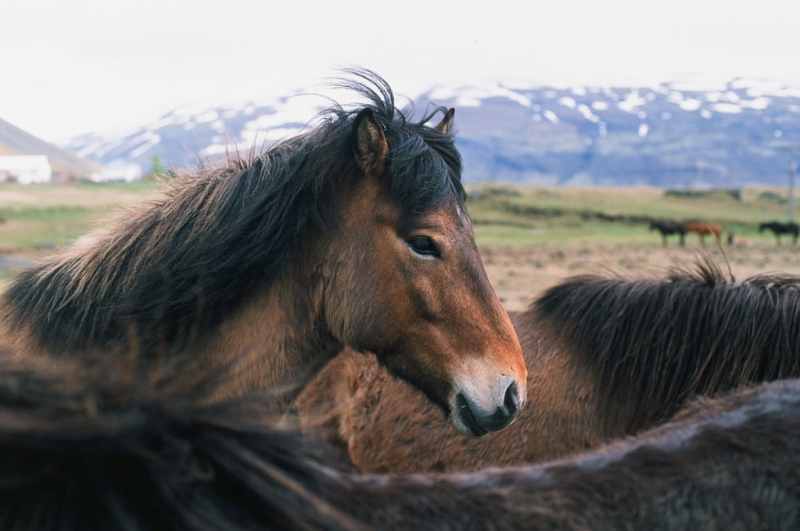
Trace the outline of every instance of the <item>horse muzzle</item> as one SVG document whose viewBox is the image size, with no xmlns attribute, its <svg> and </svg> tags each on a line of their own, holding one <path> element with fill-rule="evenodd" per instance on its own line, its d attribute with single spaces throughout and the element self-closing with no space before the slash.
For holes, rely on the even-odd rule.
<svg viewBox="0 0 800 531">
<path fill-rule="evenodd" d="M 505 428 L 517 417 L 526 399 L 526 387 L 519 385 L 516 378 L 510 375 L 502 375 L 489 388 L 487 393 L 475 393 L 472 385 L 456 390 L 452 403 L 451 421 L 455 429 L 463 434 L 471 436 L 482 436 L 489 432 Z"/>
</svg>

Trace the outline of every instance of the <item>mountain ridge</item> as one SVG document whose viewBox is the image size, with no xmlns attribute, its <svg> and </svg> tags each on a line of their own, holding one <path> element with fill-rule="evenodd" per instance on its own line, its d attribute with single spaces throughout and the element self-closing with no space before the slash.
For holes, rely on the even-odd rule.
<svg viewBox="0 0 800 531">
<path fill-rule="evenodd" d="M 83 159 L 67 149 L 45 141 L 0 118 L 0 155 L 46 155 L 54 174 L 69 173 L 79 176 L 87 176 L 101 170 L 101 164 L 95 161 Z"/>
<path fill-rule="evenodd" d="M 457 143 L 465 162 L 464 180 L 582 186 L 736 187 L 756 184 L 785 185 L 790 157 L 784 148 L 800 144 L 800 89 L 761 80 L 738 78 L 707 88 L 682 82 L 636 87 L 565 87 L 489 84 L 455 87 L 437 86 L 412 99 L 416 108 L 422 110 L 433 104 L 456 108 Z M 242 151 L 297 134 L 325 105 L 299 96 L 190 109 L 176 109 L 158 120 L 122 134 L 86 134 L 67 139 L 62 145 L 79 154 L 106 163 L 116 159 L 134 162 L 148 170 L 154 154 L 166 165 L 185 169 L 199 159 L 218 157 L 235 144 Z"/>
</svg>

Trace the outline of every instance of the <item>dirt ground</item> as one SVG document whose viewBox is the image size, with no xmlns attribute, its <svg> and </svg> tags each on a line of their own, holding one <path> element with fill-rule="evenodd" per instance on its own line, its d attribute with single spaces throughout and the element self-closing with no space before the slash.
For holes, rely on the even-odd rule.
<svg viewBox="0 0 800 531">
<path fill-rule="evenodd" d="M 575 244 L 559 246 L 501 247 L 481 247 L 480 251 L 489 278 L 507 310 L 523 310 L 542 291 L 568 277 L 583 274 L 617 274 L 625 278 L 662 277 L 673 267 L 691 267 L 705 253 L 720 265 L 723 271 L 727 271 L 729 265 L 735 279 L 742 280 L 756 274 L 780 272 L 800 275 L 800 244 L 796 247 L 786 243 L 779 247 L 773 242 L 764 241 L 748 247 L 723 247 L 725 257 L 717 246 L 708 244 L 705 248 L 687 243 L 685 248 L 678 247 L 644 246 L 621 244 Z"/>
</svg>

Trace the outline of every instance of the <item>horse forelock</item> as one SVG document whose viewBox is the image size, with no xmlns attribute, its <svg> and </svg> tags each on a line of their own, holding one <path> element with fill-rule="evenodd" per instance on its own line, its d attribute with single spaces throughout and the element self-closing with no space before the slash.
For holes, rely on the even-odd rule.
<svg viewBox="0 0 800 531">
<path fill-rule="evenodd" d="M 708 262 L 695 272 L 685 271 L 674 274 L 666 280 L 627 280 L 590 276 L 576 277 L 548 290 L 528 310 L 552 324 L 560 342 L 577 358 L 575 362 L 591 368 L 596 377 L 598 408 L 607 416 L 606 423 L 625 433 L 631 433 L 669 418 L 689 398 L 698 394 L 713 395 L 748 384 L 800 375 L 800 352 L 795 340 L 800 320 L 800 278 L 785 276 L 759 276 L 737 283 L 726 280 L 718 268 Z M 615 425 L 622 418 L 624 426 Z"/>
<path fill-rule="evenodd" d="M 415 122 L 411 119 L 414 112 L 413 104 L 402 110 L 395 107 L 395 99 L 392 90 L 380 77 L 369 71 L 353 71 L 348 71 L 366 83 L 342 82 L 338 85 L 358 92 L 367 99 L 384 131 L 389 146 L 388 159 L 388 189 L 390 197 L 409 212 L 425 212 L 441 207 L 450 197 L 455 196 L 462 207 L 467 197 L 461 181 L 462 162 L 460 154 L 455 146 L 454 135 L 440 132 L 429 125 L 432 119 L 438 115 L 448 113 L 445 107 L 435 107 Z M 354 115 L 358 110 L 346 111 L 338 106 L 326 112 L 339 120 Z"/>
<path fill-rule="evenodd" d="M 318 128 L 279 144 L 260 156 L 230 154 L 222 164 L 179 174 L 166 187 L 165 199 L 150 202 L 138 211 L 125 212 L 110 228 L 97 233 L 78 249 L 61 252 L 15 278 L 4 296 L 13 327 L 27 326 L 46 347 L 68 350 L 125 341 L 132 331 L 147 341 L 181 348 L 181 343 L 213 330 L 227 313 L 260 286 L 268 286 L 290 262 L 293 250 L 303 244 L 309 231 L 332 228 L 339 222 L 333 197 L 358 170 L 352 144 L 352 123 L 357 110 L 346 111 L 336 104 L 325 112 Z M 367 98 L 389 142 L 387 192 L 407 212 L 425 212 L 442 206 L 452 196 L 463 206 L 464 194 L 460 179 L 460 158 L 451 135 L 443 134 L 426 124 L 436 111 L 416 123 L 394 107 L 394 97 L 388 84 L 370 71 L 352 71 L 356 80 L 344 84 Z"/>
</svg>

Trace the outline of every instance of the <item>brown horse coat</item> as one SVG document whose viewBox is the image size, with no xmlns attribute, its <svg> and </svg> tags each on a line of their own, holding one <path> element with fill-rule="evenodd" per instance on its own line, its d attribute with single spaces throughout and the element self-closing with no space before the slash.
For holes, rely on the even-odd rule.
<svg viewBox="0 0 800 531">
<path fill-rule="evenodd" d="M 298 399 L 298 410 L 306 432 L 332 444 L 339 460 L 366 472 L 464 471 L 489 466 L 543 462 L 598 446 L 605 441 L 637 432 L 668 420 L 693 396 L 718 394 L 755 382 L 800 376 L 800 278 L 760 276 L 738 283 L 726 281 L 717 267 L 710 263 L 698 265 L 698 273 L 678 272 L 663 280 L 625 280 L 616 278 L 578 277 L 549 289 L 524 312 L 511 314 L 528 366 L 528 404 L 515 423 L 503 431 L 476 440 L 452 434 L 439 413 L 423 402 L 415 391 L 393 378 L 363 356 L 349 351 L 332 362 Z"/>
<path fill-rule="evenodd" d="M 702 244 L 705 245 L 705 235 L 712 235 L 719 243 L 722 232 L 722 228 L 720 224 L 696 221 L 690 221 L 685 224 L 685 228 L 686 232 L 693 232 L 699 235 Z"/>
</svg>

